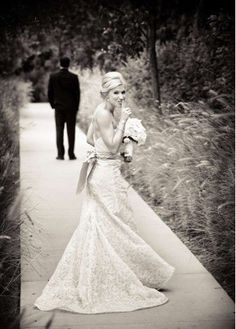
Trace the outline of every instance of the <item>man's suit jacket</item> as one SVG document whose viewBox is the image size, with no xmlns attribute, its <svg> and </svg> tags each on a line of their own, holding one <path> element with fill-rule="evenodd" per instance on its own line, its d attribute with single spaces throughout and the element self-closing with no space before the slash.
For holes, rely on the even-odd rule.
<svg viewBox="0 0 236 329">
<path fill-rule="evenodd" d="M 80 89 L 79 80 L 77 75 L 70 72 L 66 69 L 62 69 L 58 72 L 50 75 L 48 87 L 48 97 L 51 107 L 57 110 L 66 111 L 77 112 L 79 107 L 80 99 Z"/>
</svg>

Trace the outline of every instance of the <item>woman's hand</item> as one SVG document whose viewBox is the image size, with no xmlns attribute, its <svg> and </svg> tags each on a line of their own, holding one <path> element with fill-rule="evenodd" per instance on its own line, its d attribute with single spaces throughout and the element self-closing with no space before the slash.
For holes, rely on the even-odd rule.
<svg viewBox="0 0 236 329">
<path fill-rule="evenodd" d="M 123 155 L 125 163 L 126 162 L 130 162 L 132 161 L 133 151 L 133 141 L 132 141 L 127 137 L 126 136 L 123 140 L 125 145 L 124 151 L 122 155 Z"/>
<path fill-rule="evenodd" d="M 128 107 L 122 107 L 120 121 L 122 121 L 126 122 L 129 117 L 131 114 L 132 113 L 130 108 Z"/>
<path fill-rule="evenodd" d="M 121 104 L 121 111 L 120 118 L 120 122 L 126 122 L 131 114 L 131 110 L 130 108 L 125 106 L 125 101 L 123 100 Z"/>
</svg>

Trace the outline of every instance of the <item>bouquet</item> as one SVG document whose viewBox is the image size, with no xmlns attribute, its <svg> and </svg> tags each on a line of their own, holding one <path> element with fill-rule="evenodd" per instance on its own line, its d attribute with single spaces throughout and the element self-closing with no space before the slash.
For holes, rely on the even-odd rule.
<svg viewBox="0 0 236 329">
<path fill-rule="evenodd" d="M 124 152 L 122 153 L 125 162 L 131 162 L 132 160 L 134 142 L 138 145 L 142 145 L 145 143 L 146 139 L 146 131 L 142 124 L 140 119 L 134 118 L 129 118 L 126 123 L 125 128 L 123 140 L 123 142 L 125 145 Z"/>
</svg>

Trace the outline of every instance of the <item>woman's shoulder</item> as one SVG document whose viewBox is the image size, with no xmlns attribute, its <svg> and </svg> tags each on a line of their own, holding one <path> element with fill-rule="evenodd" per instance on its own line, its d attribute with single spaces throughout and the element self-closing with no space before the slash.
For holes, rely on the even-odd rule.
<svg viewBox="0 0 236 329">
<path fill-rule="evenodd" d="M 110 112 L 109 111 L 105 109 L 105 105 L 102 103 L 100 104 L 99 104 L 95 110 L 93 118 L 94 118 L 94 120 L 98 122 L 102 120 L 112 120 L 112 116 Z"/>
</svg>

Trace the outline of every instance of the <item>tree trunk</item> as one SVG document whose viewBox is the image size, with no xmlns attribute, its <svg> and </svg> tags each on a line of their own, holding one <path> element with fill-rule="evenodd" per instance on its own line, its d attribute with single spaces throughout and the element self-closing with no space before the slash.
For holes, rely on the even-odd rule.
<svg viewBox="0 0 236 329">
<path fill-rule="evenodd" d="M 148 48 L 149 58 L 150 68 L 152 80 L 153 96 L 156 101 L 157 99 L 160 106 L 161 104 L 161 96 L 159 78 L 158 60 L 156 50 L 156 21 L 155 17 L 153 13 L 150 13 L 149 29 L 148 42 Z"/>
</svg>

